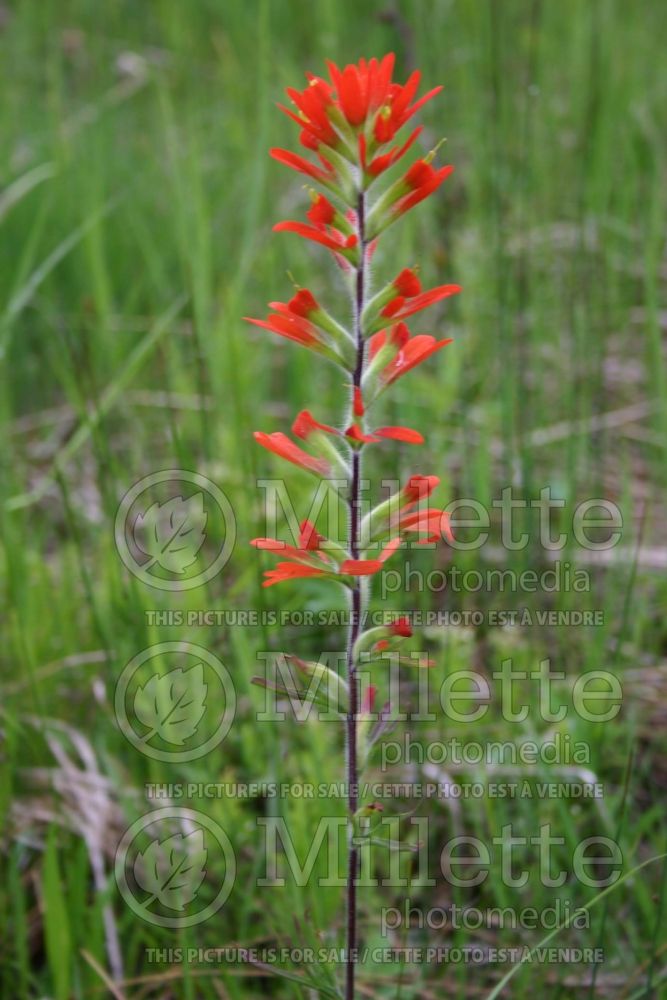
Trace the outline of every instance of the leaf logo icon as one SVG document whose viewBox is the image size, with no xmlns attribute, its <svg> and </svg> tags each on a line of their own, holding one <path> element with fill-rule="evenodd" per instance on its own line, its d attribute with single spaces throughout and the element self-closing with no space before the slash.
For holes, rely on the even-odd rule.
<svg viewBox="0 0 667 1000">
<path fill-rule="evenodd" d="M 155 502 L 143 513 L 137 514 L 132 529 L 132 536 L 137 547 L 151 559 L 141 567 L 145 572 L 156 564 L 165 570 L 181 576 L 195 560 L 205 540 L 205 529 L 208 516 L 204 506 L 204 494 L 200 492 L 194 494 L 186 500 L 179 496 L 169 499 L 162 504 Z"/>
<path fill-rule="evenodd" d="M 169 909 L 181 911 L 194 899 L 206 873 L 205 866 L 208 853 L 204 845 L 203 830 L 199 829 L 187 835 L 176 834 L 161 841 L 157 837 L 144 851 L 137 854 L 133 867 L 134 875 L 138 885 L 151 895 L 142 905 L 147 908 L 156 900 Z"/>
<path fill-rule="evenodd" d="M 142 738 L 142 743 L 148 743 L 153 736 L 158 735 L 167 743 L 180 746 L 195 733 L 205 710 L 208 687 L 204 680 L 204 668 L 201 662 L 186 671 L 179 667 L 164 675 L 154 674 L 143 687 L 137 687 L 133 705 L 136 718 L 149 730 Z"/>
</svg>

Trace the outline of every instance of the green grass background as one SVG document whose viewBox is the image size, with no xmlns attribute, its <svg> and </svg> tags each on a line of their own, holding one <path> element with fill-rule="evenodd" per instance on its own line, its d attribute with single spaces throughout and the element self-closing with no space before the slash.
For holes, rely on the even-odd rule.
<svg viewBox="0 0 667 1000">
<path fill-rule="evenodd" d="M 282 809 L 301 847 L 332 803 L 211 800 L 204 808 L 233 834 L 239 864 L 235 892 L 213 921 L 180 935 L 140 923 L 120 900 L 109 872 L 120 833 L 147 808 L 144 783 L 201 780 L 338 780 L 340 739 L 330 725 L 254 722 L 263 695 L 250 685 L 258 650 L 293 648 L 304 654 L 338 648 L 343 636 L 314 630 L 151 628 L 145 611 L 173 608 L 326 609 L 333 596 L 316 585 L 261 591 L 258 555 L 244 544 L 262 525 L 257 477 L 283 471 L 251 443 L 253 429 L 280 430 L 298 409 L 312 406 L 321 420 L 340 418 L 338 373 L 241 322 L 290 292 L 287 269 L 336 310 L 340 290 L 325 257 L 288 236 L 269 236 L 273 221 L 303 216 L 301 180 L 268 158 L 270 145 L 296 146 L 296 132 L 274 106 L 306 70 L 394 50 L 402 76 L 419 66 L 427 88 L 442 81 L 446 91 L 425 109 L 426 149 L 446 136 L 443 154 L 457 169 L 440 193 L 396 227 L 374 266 L 381 279 L 418 260 L 425 285 L 458 280 L 465 294 L 420 318 L 413 328 L 455 337 L 455 344 L 401 383 L 383 409 L 387 420 L 421 428 L 429 441 L 417 457 L 405 448 L 374 455 L 374 475 L 438 472 L 440 500 L 468 495 L 487 505 L 508 484 L 530 499 L 548 484 L 567 502 L 563 531 L 577 502 L 596 495 L 616 501 L 625 516 L 622 542 L 606 565 L 591 567 L 591 594 L 410 594 L 390 606 L 413 609 L 603 608 L 603 628 L 433 629 L 425 635 L 437 678 L 470 665 L 489 672 L 506 656 L 529 668 L 548 655 L 570 682 L 584 669 L 612 669 L 624 680 L 623 713 L 611 726 L 568 717 L 563 729 L 592 746 L 591 769 L 605 785 L 605 802 L 482 800 L 453 811 L 441 803 L 427 803 L 433 849 L 460 830 L 491 838 L 509 821 L 530 834 L 548 820 L 565 836 L 564 861 L 584 836 L 601 833 L 618 838 L 628 868 L 665 850 L 665 517 L 667 398 L 665 359 L 664 252 L 667 64 L 662 56 L 667 17 L 661 5 L 613 0 L 460 0 L 284 2 L 27 0 L 0 6 L 0 395 L 3 664 L 1 779 L 2 850 L 0 976 L 4 997 L 308 997 L 305 987 L 242 967 L 150 964 L 146 948 L 198 944 L 304 943 L 314 931 L 335 942 L 342 914 L 339 890 L 256 889 L 262 839 L 255 820 L 269 809 Z M 143 759 L 126 744 L 112 716 L 114 682 L 126 661 L 149 644 L 175 638 L 203 643 L 229 664 L 239 695 L 239 717 L 221 751 L 193 764 L 176 766 Z M 149 591 L 126 574 L 114 548 L 113 521 L 120 498 L 142 475 L 173 466 L 202 471 L 221 485 L 237 510 L 239 545 L 224 572 L 203 589 L 173 596 Z M 659 998 L 665 958 L 662 869 L 657 863 L 628 882 L 594 912 L 589 931 L 563 933 L 561 942 L 607 949 L 594 984 L 586 967 L 531 964 L 516 977 L 504 996 Z M 361 996 L 400 997 L 486 996 L 505 966 L 408 966 L 362 970 Z M 529 897 L 504 888 L 497 870 L 482 889 L 453 895 L 447 884 L 409 891 L 415 905 L 548 906 L 555 893 L 531 882 Z M 478 552 L 412 556 L 421 568 L 545 568 L 537 543 L 520 553 L 501 550 L 497 543 Z M 112 821 L 94 835 L 105 875 L 98 887 L 80 816 L 92 794 L 81 775 L 84 751 L 113 807 Z M 526 944 L 518 932 L 494 929 L 478 933 L 413 932 L 410 944 Z M 363 940 L 379 944 L 378 908 L 400 901 L 400 891 L 376 889 L 363 896 Z M 547 737 L 548 727 L 510 732 L 496 708 L 466 739 Z M 126 978 L 110 990 L 103 908 L 111 907 Z M 423 724 L 411 730 L 422 741 L 456 735 L 456 727 Z M 558 895 L 576 905 L 593 894 L 571 879 Z M 292 483 L 295 507 L 306 504 L 309 486 L 297 472 Z"/>
</svg>

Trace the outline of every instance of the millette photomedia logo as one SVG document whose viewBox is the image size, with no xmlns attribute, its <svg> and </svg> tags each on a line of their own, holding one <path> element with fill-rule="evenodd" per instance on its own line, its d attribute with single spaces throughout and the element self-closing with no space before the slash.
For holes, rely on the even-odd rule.
<svg viewBox="0 0 667 1000">
<path fill-rule="evenodd" d="M 174 763 L 195 760 L 204 756 L 220 744 L 229 733 L 236 711 L 236 693 L 230 674 L 221 660 L 204 647 L 183 641 L 168 641 L 149 647 L 138 654 L 124 667 L 116 685 L 114 703 L 116 718 L 121 731 L 137 750 L 151 758 Z"/>
<path fill-rule="evenodd" d="M 136 915 L 150 923 L 167 928 L 186 928 L 207 920 L 223 906 L 232 890 L 236 871 L 236 862 L 233 847 L 224 830 L 208 816 L 192 809 L 169 807 L 156 810 L 136 820 L 124 834 L 118 846 L 115 859 L 115 879 L 122 897 Z"/>
<path fill-rule="evenodd" d="M 132 486 L 122 499 L 116 515 L 114 532 L 117 549 L 126 568 L 144 583 L 163 591 L 185 591 L 205 584 L 223 568 L 231 556 L 236 536 L 235 518 L 229 500 L 216 484 L 201 474 L 185 470 L 170 469 L 150 474 Z"/>
</svg>

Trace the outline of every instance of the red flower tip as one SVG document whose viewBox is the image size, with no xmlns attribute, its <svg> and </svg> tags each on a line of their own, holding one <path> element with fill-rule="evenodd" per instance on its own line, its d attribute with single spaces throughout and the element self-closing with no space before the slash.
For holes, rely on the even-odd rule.
<svg viewBox="0 0 667 1000">
<path fill-rule="evenodd" d="M 408 193 L 398 199 L 393 208 L 393 214 L 401 215 L 419 203 L 435 191 L 440 185 L 453 171 L 453 166 L 447 165 L 437 170 L 426 160 L 422 159 L 417 161 L 409 168 L 403 178 L 404 183 L 408 189 Z"/>
<path fill-rule="evenodd" d="M 304 520 L 300 525 L 299 548 L 309 550 L 317 550 L 324 538 L 310 521 Z"/>
<path fill-rule="evenodd" d="M 292 432 L 298 437 L 305 440 L 316 430 L 320 430 L 328 433 L 337 434 L 336 429 L 328 425 L 316 421 L 308 410 L 303 410 L 297 416 L 292 426 Z"/>
<path fill-rule="evenodd" d="M 288 303 L 288 309 L 296 315 L 307 319 L 311 313 L 319 310 L 319 306 L 316 300 L 310 291 L 306 289 L 299 289 Z"/>
<path fill-rule="evenodd" d="M 392 327 L 390 338 L 393 344 L 401 350 L 409 340 L 410 334 L 408 327 L 404 322 L 400 322 Z"/>
<path fill-rule="evenodd" d="M 361 388 L 355 385 L 353 395 L 353 411 L 355 416 L 360 417 L 364 415 L 365 411 Z"/>
<path fill-rule="evenodd" d="M 421 499 L 427 498 L 438 485 L 440 481 L 438 476 L 433 475 L 425 476 L 418 474 L 411 476 L 403 490 L 403 494 L 407 502 L 414 503 Z"/>
<path fill-rule="evenodd" d="M 365 715 L 372 713 L 375 701 L 377 689 L 374 685 L 369 685 L 365 690 L 362 696 L 360 708 L 360 714 Z"/>
<path fill-rule="evenodd" d="M 380 439 L 372 434 L 365 434 L 356 422 L 346 429 L 345 436 L 356 442 L 363 443 L 374 443 Z"/>
<path fill-rule="evenodd" d="M 421 283 L 415 270 L 405 267 L 393 281 L 397 294 L 406 298 L 411 298 L 421 293 Z"/>
<path fill-rule="evenodd" d="M 424 444 L 424 437 L 417 431 L 406 427 L 396 426 L 390 426 L 375 429 L 373 433 L 379 438 L 389 439 L 414 444 Z"/>
<path fill-rule="evenodd" d="M 432 182 L 434 176 L 436 171 L 431 164 L 424 159 L 419 159 L 413 164 L 408 169 L 404 177 L 404 181 L 410 188 L 414 190 Z"/>
<path fill-rule="evenodd" d="M 336 215 L 336 210 L 332 203 L 322 194 L 318 194 L 314 196 L 313 202 L 310 208 L 306 213 L 308 218 L 316 225 L 331 225 Z"/>
<path fill-rule="evenodd" d="M 382 569 L 384 560 L 380 559 L 375 560 L 349 559 L 343 561 L 340 566 L 339 572 L 344 575 L 361 576 L 372 575 Z"/>
<path fill-rule="evenodd" d="M 407 617 L 402 617 L 391 623 L 389 627 L 393 635 L 407 638 L 412 636 L 413 632 Z"/>
</svg>

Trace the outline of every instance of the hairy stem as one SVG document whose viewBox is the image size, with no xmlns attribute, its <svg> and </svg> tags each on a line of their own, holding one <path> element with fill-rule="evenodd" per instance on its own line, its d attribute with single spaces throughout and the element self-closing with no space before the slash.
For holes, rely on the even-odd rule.
<svg viewBox="0 0 667 1000">
<path fill-rule="evenodd" d="M 346 726 L 348 805 L 350 816 L 348 859 L 346 923 L 346 977 L 345 1000 L 354 1000 L 355 984 L 355 966 L 357 942 L 357 924 L 356 882 L 359 862 L 358 851 L 354 844 L 352 821 L 358 807 L 357 718 L 359 707 L 359 687 L 353 653 L 353 649 L 360 632 L 363 607 L 361 582 L 357 577 L 350 601 L 351 621 L 348 638 L 347 659 L 347 671 L 350 694 Z M 356 363 L 353 380 L 354 388 L 360 387 L 363 372 L 364 352 L 361 318 L 365 303 L 365 263 L 366 251 L 365 228 L 365 194 L 359 191 L 357 208 L 360 260 L 357 270 L 354 300 L 355 316 Z M 349 538 L 351 559 L 358 559 L 360 554 L 361 494 L 361 449 L 354 451 L 352 457 L 352 473 L 349 500 Z"/>
</svg>

